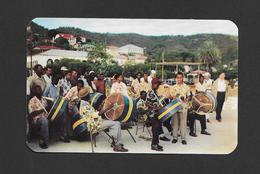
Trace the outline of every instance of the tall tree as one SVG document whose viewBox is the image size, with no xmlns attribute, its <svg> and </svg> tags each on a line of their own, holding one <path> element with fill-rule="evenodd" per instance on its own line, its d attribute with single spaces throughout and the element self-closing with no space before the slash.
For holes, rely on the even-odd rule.
<svg viewBox="0 0 260 174">
<path fill-rule="evenodd" d="M 205 41 L 199 49 L 198 47 L 198 56 L 201 60 L 203 63 L 207 64 L 208 68 L 211 69 L 211 67 L 215 65 L 221 61 L 221 53 L 218 47 L 211 41 Z"/>
</svg>

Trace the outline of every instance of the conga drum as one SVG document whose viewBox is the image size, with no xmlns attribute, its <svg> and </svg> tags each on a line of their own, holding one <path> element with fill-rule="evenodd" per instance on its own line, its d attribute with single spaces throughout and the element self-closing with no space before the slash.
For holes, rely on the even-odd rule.
<svg viewBox="0 0 260 174">
<path fill-rule="evenodd" d="M 102 104 L 106 97 L 104 94 L 97 92 L 93 93 L 88 94 L 86 98 L 84 99 L 87 100 L 90 104 L 90 105 L 96 109 L 96 110 L 98 109 L 101 104 L 102 106 Z"/>
<path fill-rule="evenodd" d="M 206 92 L 199 92 L 193 96 L 192 99 L 192 110 L 197 113 L 201 115 L 202 114 L 209 113 L 213 112 L 216 108 L 217 103 L 215 98 L 212 93 Z"/>
<path fill-rule="evenodd" d="M 78 113 L 79 114 L 75 114 L 72 118 L 71 122 L 73 133 L 76 137 L 77 136 L 81 134 L 86 131 L 88 131 L 86 118 L 82 116 Z"/>
<path fill-rule="evenodd" d="M 181 101 L 178 99 L 177 99 L 170 101 L 169 104 L 168 104 L 159 110 L 157 114 L 158 115 L 158 119 L 162 122 L 163 122 L 172 117 L 174 114 L 182 109 L 183 109 Z M 162 100 L 162 98 L 159 99 Z"/>
<path fill-rule="evenodd" d="M 68 101 L 64 98 L 66 97 L 58 96 L 55 100 L 53 105 L 48 115 L 48 120 L 49 118 L 52 122 L 56 120 L 60 117 L 62 116 L 65 111 L 68 104 Z"/>
<path fill-rule="evenodd" d="M 119 93 L 114 93 L 112 94 L 106 98 L 103 108 L 103 110 L 105 110 L 107 111 L 103 114 L 105 115 L 107 119 L 117 121 L 126 122 L 132 120 L 133 120 L 136 115 L 137 110 L 136 107 L 136 100 L 128 96 L 125 96 Z"/>
</svg>

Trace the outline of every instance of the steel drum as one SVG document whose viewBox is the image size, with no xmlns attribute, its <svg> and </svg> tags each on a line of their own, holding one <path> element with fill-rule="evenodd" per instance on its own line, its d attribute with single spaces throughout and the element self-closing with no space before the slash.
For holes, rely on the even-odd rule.
<svg viewBox="0 0 260 174">
<path fill-rule="evenodd" d="M 60 117 L 62 116 L 66 109 L 68 104 L 68 101 L 64 98 L 66 97 L 58 96 L 55 100 L 53 105 L 48 115 L 48 120 L 49 118 L 52 122 L 56 120 Z"/>
<path fill-rule="evenodd" d="M 157 115 L 159 120 L 162 122 L 163 122 L 170 118 L 177 112 L 183 109 L 181 101 L 178 99 L 177 99 L 170 101 L 168 98 L 160 97 L 159 100 L 163 102 L 161 103 L 165 106 L 164 107 L 160 109 L 156 115 Z"/>
<path fill-rule="evenodd" d="M 86 98 L 85 99 L 89 102 L 91 106 L 95 108 L 97 111 L 99 107 L 101 104 L 102 104 L 106 97 L 104 94 L 97 92 L 93 93 L 88 94 Z"/>
<path fill-rule="evenodd" d="M 73 134 L 77 136 L 81 134 L 86 131 L 88 131 L 86 118 L 82 116 L 78 113 L 76 114 L 72 117 L 71 123 L 73 132 Z"/>
<path fill-rule="evenodd" d="M 119 93 L 114 93 L 112 94 L 106 98 L 103 108 L 103 110 L 105 110 L 107 111 L 103 114 L 105 115 L 107 119 L 117 121 L 125 122 L 130 121 L 134 119 L 137 113 L 136 102 L 136 100 L 128 96 L 125 96 Z"/>
<path fill-rule="evenodd" d="M 211 113 L 211 112 L 215 111 L 217 104 L 216 98 L 214 97 L 212 93 L 208 92 L 199 92 L 193 96 L 192 99 L 192 110 L 198 114 L 203 115 L 207 113 Z"/>
</svg>

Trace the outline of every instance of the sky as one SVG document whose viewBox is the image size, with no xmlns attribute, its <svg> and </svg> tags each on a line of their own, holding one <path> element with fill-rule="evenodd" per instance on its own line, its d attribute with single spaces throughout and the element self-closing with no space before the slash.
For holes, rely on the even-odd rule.
<svg viewBox="0 0 260 174">
<path fill-rule="evenodd" d="M 73 27 L 82 29 L 88 31 L 92 32 L 105 33 L 135 33 L 143 35 L 151 35 L 155 36 L 168 35 L 191 35 L 205 33 L 211 33 L 226 34 L 238 36 L 238 29 L 236 25 L 232 21 L 228 20 L 210 20 L 178 19 L 123 19 L 101 18 L 36 18 L 32 20 L 37 24 L 49 29 L 54 29 L 60 27 Z"/>
</svg>

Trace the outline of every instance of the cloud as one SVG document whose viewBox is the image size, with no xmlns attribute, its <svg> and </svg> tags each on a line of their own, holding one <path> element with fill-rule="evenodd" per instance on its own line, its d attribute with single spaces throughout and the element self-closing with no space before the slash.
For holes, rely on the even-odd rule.
<svg viewBox="0 0 260 174">
<path fill-rule="evenodd" d="M 169 19 L 121 19 L 99 18 L 35 18 L 33 21 L 40 25 L 45 27 L 51 29 L 57 28 L 63 26 L 74 27 L 93 32 L 106 33 L 136 33 L 144 35 L 189 35 L 201 33 L 217 33 L 234 35 L 238 35 L 238 29 L 236 25 L 232 21 L 226 20 L 199 20 L 189 19 L 185 20 Z"/>
</svg>

